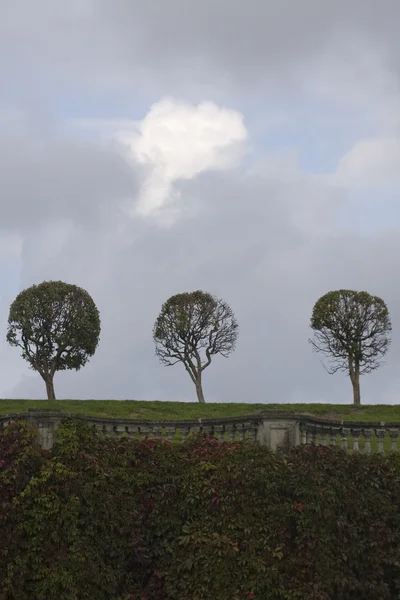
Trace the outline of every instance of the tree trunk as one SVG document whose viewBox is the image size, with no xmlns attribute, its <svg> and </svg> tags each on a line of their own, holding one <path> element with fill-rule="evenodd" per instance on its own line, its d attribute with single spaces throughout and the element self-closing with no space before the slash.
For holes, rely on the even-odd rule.
<svg viewBox="0 0 400 600">
<path fill-rule="evenodd" d="M 197 396 L 199 403 L 205 403 L 204 394 L 203 394 L 201 378 L 201 373 L 200 373 L 197 378 L 196 383 L 196 390 Z"/>
<path fill-rule="evenodd" d="M 53 401 L 51 400 L 56 400 L 55 393 L 54 389 L 53 376 L 49 375 L 45 380 L 47 394 L 48 400 Z"/>
<path fill-rule="evenodd" d="M 353 401 L 354 405 L 359 406 L 361 405 L 360 384 L 359 379 L 359 375 L 354 377 L 356 378 L 352 381 L 353 389 Z"/>
<path fill-rule="evenodd" d="M 361 406 L 360 383 L 359 379 L 360 377 L 360 370 L 359 365 L 355 361 L 353 364 L 353 360 L 349 358 L 349 373 L 353 388 L 353 404 L 357 406 Z"/>
</svg>

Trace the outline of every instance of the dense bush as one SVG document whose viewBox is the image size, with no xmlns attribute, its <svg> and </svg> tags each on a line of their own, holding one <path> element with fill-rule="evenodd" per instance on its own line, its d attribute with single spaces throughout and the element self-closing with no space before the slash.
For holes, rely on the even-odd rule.
<svg viewBox="0 0 400 600">
<path fill-rule="evenodd" d="M 4 585 L 7 574 L 7 569 L 13 558 L 17 555 L 18 539 L 15 535 L 15 530 L 22 517 L 16 499 L 26 488 L 32 479 L 40 473 L 42 467 L 48 459 L 49 453 L 40 448 L 37 432 L 34 428 L 26 423 L 11 423 L 0 438 L 0 565 L 0 585 Z"/>
<path fill-rule="evenodd" d="M 207 437 L 176 445 L 148 440 L 140 443 L 122 439 L 104 439 L 82 422 L 67 421 L 59 428 L 57 441 L 51 454 L 41 451 L 31 428 L 25 424 L 10 426 L 6 436 L 0 438 L 0 500 L 2 507 L 0 526 L 0 600 L 98 599 L 103 600 L 343 600 L 398 599 L 400 594 L 400 457 L 396 455 L 366 457 L 361 455 L 349 456 L 337 449 L 308 446 L 297 449 L 284 459 L 252 443 L 221 444 Z"/>
</svg>

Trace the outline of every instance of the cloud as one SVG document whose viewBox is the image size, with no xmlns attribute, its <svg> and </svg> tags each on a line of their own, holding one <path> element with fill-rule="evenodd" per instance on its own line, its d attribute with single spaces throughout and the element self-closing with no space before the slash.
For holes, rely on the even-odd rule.
<svg viewBox="0 0 400 600">
<path fill-rule="evenodd" d="M 354 186 L 358 188 L 384 187 L 389 189 L 394 186 L 398 188 L 400 185 L 400 138 L 390 137 L 380 137 L 361 140 L 347 153 L 342 157 L 338 165 L 335 178 L 339 184 L 343 185 Z"/>
<path fill-rule="evenodd" d="M 12 56 L 20 67 L 6 93 L 21 98 L 21 90 L 29 92 L 24 71 L 30 75 L 29 81 L 34 83 L 50 76 L 59 88 L 61 96 L 67 85 L 78 85 L 89 93 L 91 89 L 130 92 L 133 98 L 145 98 L 147 102 L 166 94 L 184 97 L 188 94 L 196 95 L 196 101 L 206 98 L 220 99 L 215 94 L 235 93 L 238 97 L 250 99 L 258 92 L 273 91 L 286 101 L 288 88 L 281 95 L 279 87 L 290 81 L 291 94 L 301 95 L 305 81 L 303 75 L 311 76 L 315 57 L 323 56 L 329 68 L 332 56 L 339 55 L 343 65 L 350 59 L 341 49 L 355 40 L 363 40 L 372 55 L 375 49 L 383 53 L 389 66 L 397 73 L 399 68 L 398 56 L 399 44 L 397 26 L 400 16 L 400 6 L 392 0 L 384 0 L 366 5 L 363 0 L 340 0 L 324 3 L 322 11 L 319 0 L 301 0 L 295 3 L 288 0 L 249 0 L 245 6 L 238 0 L 206 0 L 192 3 L 190 11 L 185 9 L 181 0 L 137 0 L 133 3 L 127 0 L 70 3 L 62 7 L 47 0 L 37 0 L 34 7 L 26 0 L 15 0 L 7 5 L 7 17 L 0 25 L 0 57 Z M 265 105 L 271 98 L 256 98 Z M 4 70 L 10 68 L 4 60 Z M 32 66 L 32 56 L 37 58 Z"/>
<path fill-rule="evenodd" d="M 101 218 L 101 210 L 113 205 L 117 205 L 128 197 L 132 197 L 137 189 L 134 167 L 128 163 L 110 147 L 103 147 L 87 141 L 72 140 L 56 134 L 40 140 L 33 138 L 27 132 L 23 135 L 9 133 L 0 136 L 0 195 L 3 199 L 0 228 L 24 228 L 56 219 L 72 219 L 78 224 L 93 223 L 94 219 Z"/>
<path fill-rule="evenodd" d="M 227 360 L 217 357 L 205 374 L 205 391 L 208 401 L 228 401 L 275 402 L 295 400 L 345 402 L 351 399 L 350 385 L 344 376 L 330 379 L 309 347 L 309 320 L 313 304 L 327 290 L 343 287 L 368 290 L 386 298 L 393 313 L 394 327 L 400 320 L 396 300 L 398 289 L 391 278 L 385 278 L 381 257 L 390 256 L 389 272 L 398 271 L 398 237 L 348 235 L 342 230 L 340 221 L 346 209 L 341 190 L 301 172 L 293 161 L 277 161 L 275 171 L 273 161 L 267 160 L 251 171 L 243 164 L 232 170 L 205 170 L 193 177 L 175 181 L 177 191 L 191 209 L 167 229 L 154 226 L 153 221 L 134 216 L 126 222 L 124 244 L 120 244 L 120 234 L 116 223 L 105 220 L 73 226 L 60 219 L 56 228 L 36 227 L 24 239 L 23 253 L 22 287 L 38 281 L 57 277 L 85 287 L 98 304 L 102 321 L 101 344 L 89 365 L 80 371 L 56 374 L 56 391 L 59 397 L 80 398 L 129 398 L 183 400 L 195 399 L 193 386 L 181 365 L 168 369 L 160 365 L 155 357 L 151 331 L 162 303 L 173 293 L 200 288 L 217 294 L 231 305 L 239 321 L 240 335 L 236 352 Z M 28 371 L 15 349 L 3 346 L 0 368 L 4 393 L 11 397 L 45 397 L 41 379 Z M 400 354 L 400 349 L 395 342 L 388 357 L 388 365 L 369 377 L 362 389 L 366 401 L 383 400 Z M 86 197 L 83 185 L 79 198 Z M 19 383 L 20 375 L 30 376 Z"/>
<path fill-rule="evenodd" d="M 19 289 L 46 279 L 61 279 L 84 286 L 97 302 L 102 318 L 101 344 L 92 360 L 82 371 L 56 374 L 56 393 L 63 398 L 132 398 L 184 400 L 195 399 L 193 385 L 180 365 L 169 369 L 158 365 L 150 332 L 163 302 L 174 293 L 201 288 L 223 297 L 234 309 L 241 329 L 236 352 L 227 360 L 217 358 L 205 374 L 206 400 L 276 402 L 293 400 L 351 402 L 351 386 L 344 376 L 328 377 L 307 343 L 311 310 L 319 295 L 342 286 L 370 291 L 386 299 L 393 317 L 394 337 L 386 365 L 361 382 L 365 401 L 395 401 L 400 348 L 395 333 L 400 322 L 399 286 L 393 274 L 399 271 L 398 157 L 399 119 L 399 35 L 400 4 L 390 0 L 367 4 L 362 0 L 339 0 L 335 2 L 272 0 L 192 2 L 189 11 L 180 0 L 136 1 L 81 0 L 62 7 L 56 2 L 17 0 L 7 3 L 7 18 L 0 21 L 0 76 L 4 84 L 0 101 L 0 281 L 0 378 L 4 395 L 44 398 L 44 385 L 5 341 L 8 306 Z M 369 221 L 368 234 L 355 219 L 356 214 Z"/>
<path fill-rule="evenodd" d="M 128 147 L 133 160 L 147 168 L 148 175 L 144 182 L 135 211 L 142 216 L 160 216 L 160 211 L 165 205 L 170 206 L 179 199 L 175 183 L 182 179 L 191 179 L 208 170 L 220 170 L 236 166 L 242 155 L 247 134 L 241 114 L 231 109 L 221 108 L 210 102 L 205 102 L 195 106 L 188 103 L 171 99 L 165 99 L 152 105 L 147 115 L 137 125 L 137 133 L 132 127 L 120 128 L 116 134 L 116 138 Z M 170 224 L 172 214 L 168 213 Z"/>
</svg>

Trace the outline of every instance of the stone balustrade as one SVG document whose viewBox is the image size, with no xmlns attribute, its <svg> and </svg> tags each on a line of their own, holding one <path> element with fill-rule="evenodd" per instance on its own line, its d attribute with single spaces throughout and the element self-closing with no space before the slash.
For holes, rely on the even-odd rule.
<svg viewBox="0 0 400 600">
<path fill-rule="evenodd" d="M 358 452 L 369 454 L 373 452 L 382 453 L 388 451 L 395 452 L 399 450 L 398 445 L 398 441 L 400 434 L 400 423 L 368 422 L 337 421 L 321 419 L 314 417 L 307 417 L 306 419 L 302 418 L 299 424 L 300 436 L 300 444 L 312 444 L 324 446 L 339 446 L 344 450 L 350 452 Z"/>
<path fill-rule="evenodd" d="M 198 435 L 211 436 L 221 441 L 242 441 L 247 440 L 252 441 L 256 440 L 259 427 L 259 418 L 252 416 L 242 418 L 181 420 L 153 420 L 109 418 L 87 416 L 63 413 L 59 410 L 46 411 L 39 409 L 29 409 L 28 413 L 23 413 L 0 416 L 0 434 L 12 420 L 25 420 L 35 425 L 38 430 L 42 447 L 49 449 L 53 446 L 55 428 L 66 418 L 73 418 L 79 420 L 83 420 L 91 425 L 99 432 L 106 436 L 127 437 L 134 440 L 155 439 L 164 439 L 171 442 L 182 442 L 191 437 Z"/>
<path fill-rule="evenodd" d="M 172 420 L 160 420 L 128 419 L 95 417 L 63 413 L 60 409 L 55 410 L 29 409 L 28 413 L 23 413 L 0 416 L 0 435 L 12 420 L 25 420 L 37 426 L 42 447 L 49 450 L 53 445 L 55 428 L 66 418 L 72 418 L 88 422 L 99 432 L 107 436 L 127 437 L 134 440 L 153 439 L 164 439 L 171 442 L 182 442 L 194 435 L 212 436 L 221 441 L 255 441 L 277 452 L 287 452 L 292 448 L 301 444 L 312 444 L 324 446 L 338 446 L 349 452 L 362 452 L 368 454 L 375 452 L 397 451 L 400 431 L 400 423 L 372 423 L 335 421 L 284 411 L 263 411 L 251 416 L 214 419 Z"/>
</svg>

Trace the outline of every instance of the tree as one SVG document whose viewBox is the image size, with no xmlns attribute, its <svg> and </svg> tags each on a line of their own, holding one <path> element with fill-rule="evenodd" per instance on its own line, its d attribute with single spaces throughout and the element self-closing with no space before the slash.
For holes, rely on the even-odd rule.
<svg viewBox="0 0 400 600">
<path fill-rule="evenodd" d="M 153 338 L 156 344 L 156 354 L 164 365 L 171 366 L 179 362 L 183 364 L 195 386 L 198 400 L 201 404 L 205 402 L 202 386 L 202 373 L 211 363 L 213 356 L 217 354 L 227 357 L 234 350 L 238 333 L 238 325 L 232 310 L 226 303 L 210 294 L 202 291 L 178 294 L 171 297 L 164 303 L 153 328 Z"/>
<path fill-rule="evenodd" d="M 55 396 L 53 380 L 55 372 L 70 369 L 78 370 L 86 364 L 97 348 L 100 332 L 100 321 L 98 309 L 90 295 L 82 288 L 59 281 L 46 281 L 20 292 L 10 307 L 8 323 L 7 342 L 22 349 L 22 356 L 29 364 L 31 368 L 39 373 L 45 382 L 48 400 L 55 400 Z"/>
<path fill-rule="evenodd" d="M 372 372 L 380 366 L 379 358 L 385 356 L 390 344 L 390 339 L 388 335 L 392 328 L 388 310 L 384 301 L 376 296 L 372 296 L 366 292 L 358 292 L 350 290 L 339 290 L 327 293 L 318 300 L 314 307 L 311 320 L 311 328 L 315 331 L 314 340 L 309 340 L 315 351 L 323 353 L 332 360 L 333 366 L 327 370 L 331 374 L 341 370 L 348 373 L 353 387 L 353 397 L 355 406 L 361 404 L 359 375 Z"/>
</svg>

